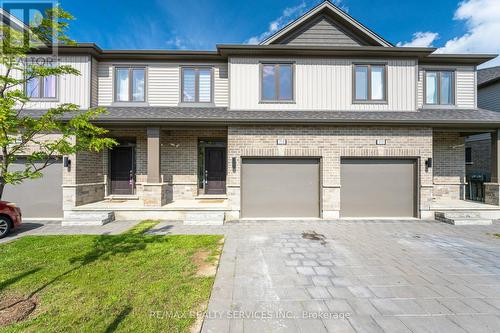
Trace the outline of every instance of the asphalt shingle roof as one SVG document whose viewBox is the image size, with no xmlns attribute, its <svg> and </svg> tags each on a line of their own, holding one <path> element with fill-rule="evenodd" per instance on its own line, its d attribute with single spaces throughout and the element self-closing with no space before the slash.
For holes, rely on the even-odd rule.
<svg viewBox="0 0 500 333">
<path fill-rule="evenodd" d="M 482 109 L 423 109 L 416 111 L 295 111 L 231 111 L 221 107 L 107 107 L 108 113 L 100 116 L 96 122 L 106 124 L 200 124 L 254 124 L 277 123 L 302 124 L 340 124 L 344 123 L 375 124 L 398 124 L 457 125 L 464 127 L 474 126 L 491 127 L 500 127 L 500 113 Z M 25 112 L 31 115 L 40 114 L 41 110 L 30 110 Z"/>
<path fill-rule="evenodd" d="M 477 76 L 477 83 L 478 85 L 482 85 L 487 83 L 490 81 L 500 79 L 500 66 L 496 66 L 496 67 L 487 68 L 479 70 L 478 69 Z"/>
</svg>

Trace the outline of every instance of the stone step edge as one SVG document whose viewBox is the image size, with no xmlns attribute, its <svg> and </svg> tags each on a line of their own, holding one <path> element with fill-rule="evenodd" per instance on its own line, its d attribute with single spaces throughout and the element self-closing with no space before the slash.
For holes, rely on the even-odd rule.
<svg viewBox="0 0 500 333">
<path fill-rule="evenodd" d="M 102 226 L 115 220 L 76 220 L 66 219 L 61 222 L 61 226 Z"/>
<path fill-rule="evenodd" d="M 449 224 L 456 225 L 490 225 L 494 222 L 490 219 L 478 218 L 453 218 L 455 219 L 440 217 L 436 216 L 436 220 L 442 222 Z"/>
<path fill-rule="evenodd" d="M 435 212 L 435 216 L 448 217 L 481 217 L 481 213 L 479 212 Z"/>
<path fill-rule="evenodd" d="M 113 211 L 101 212 L 76 212 L 70 211 L 72 212 L 65 212 L 64 217 L 64 219 L 104 219 L 114 217 L 114 214 L 115 215 Z"/>
</svg>

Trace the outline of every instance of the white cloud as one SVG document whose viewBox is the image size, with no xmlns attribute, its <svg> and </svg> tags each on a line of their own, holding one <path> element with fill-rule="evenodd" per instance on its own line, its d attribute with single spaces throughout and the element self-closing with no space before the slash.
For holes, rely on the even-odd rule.
<svg viewBox="0 0 500 333">
<path fill-rule="evenodd" d="M 185 40 L 178 36 L 175 36 L 165 41 L 165 43 L 168 47 L 172 47 L 176 49 L 184 50 L 187 49 L 187 45 L 185 44 L 188 44 Z"/>
<path fill-rule="evenodd" d="M 269 23 L 268 30 L 264 32 L 257 36 L 253 36 L 246 41 L 247 44 L 257 44 L 261 41 L 265 39 L 273 34 L 289 22 L 295 19 L 301 15 L 305 12 L 306 4 L 305 0 L 297 6 L 287 8 L 283 11 L 281 16 Z"/>
<path fill-rule="evenodd" d="M 434 41 L 435 41 L 439 38 L 439 34 L 438 33 L 430 32 L 417 32 L 413 34 L 413 39 L 409 42 L 398 42 L 397 45 L 399 47 L 430 47 L 432 46 Z"/>
<path fill-rule="evenodd" d="M 457 9 L 454 14 L 454 20 L 464 21 L 467 29 L 467 31 L 463 36 L 457 37 L 447 41 L 444 46 L 438 49 L 435 53 L 487 53 L 500 54 L 500 0 L 465 0 L 460 2 Z M 422 42 L 422 46 L 426 46 L 425 42 L 430 41 L 429 46 L 436 40 L 430 38 L 439 34 L 430 32 L 423 33 L 419 32 L 414 35 L 413 41 L 406 43 L 398 43 L 398 46 L 416 46 L 416 43 Z M 497 58 L 480 67 L 487 67 L 500 65 L 500 57 Z"/>
<path fill-rule="evenodd" d="M 500 0 L 467 0 L 460 3 L 458 8 L 455 13 L 454 19 L 464 21 L 467 27 L 467 31 L 463 36 L 454 38 L 446 42 L 444 46 L 437 51 L 441 53 L 500 53 Z M 500 58 L 498 57 L 486 65 L 487 67 L 500 64 Z"/>
<path fill-rule="evenodd" d="M 267 38 L 292 21 L 299 17 L 313 6 L 306 0 L 295 6 L 286 8 L 285 8 L 280 16 L 268 24 L 268 30 L 258 35 L 249 38 L 245 43 L 248 44 L 258 44 Z M 332 0 L 331 2 L 336 5 L 339 6 L 342 0 Z M 346 7 L 341 7 L 345 12 L 349 9 Z M 317 0 L 312 4 L 314 5 L 319 2 Z"/>
</svg>

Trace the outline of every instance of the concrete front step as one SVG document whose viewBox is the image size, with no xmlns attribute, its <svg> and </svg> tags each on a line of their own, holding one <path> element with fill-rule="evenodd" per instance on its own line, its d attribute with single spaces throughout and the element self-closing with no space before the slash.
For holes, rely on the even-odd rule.
<svg viewBox="0 0 500 333">
<path fill-rule="evenodd" d="M 183 224 L 188 225 L 223 225 L 224 221 L 225 213 L 223 212 L 214 212 L 206 211 L 204 212 L 186 212 Z"/>
<path fill-rule="evenodd" d="M 106 224 L 115 220 L 115 216 L 113 211 L 68 211 L 64 213 L 64 217 L 61 226 L 100 226 Z"/>
<path fill-rule="evenodd" d="M 467 211 L 461 211 L 463 212 L 457 211 L 453 211 L 451 212 L 435 212 L 436 216 L 443 216 L 447 218 L 481 218 L 481 213 L 476 211 L 475 212 Z"/>
<path fill-rule="evenodd" d="M 455 220 L 450 220 L 450 222 L 447 222 L 443 221 L 443 222 L 455 225 L 490 225 L 492 224 L 492 220 L 486 219 L 462 219 L 464 220 L 458 219 L 453 219 Z"/>
<path fill-rule="evenodd" d="M 452 212 L 435 212 L 435 220 L 443 222 L 450 224 L 457 225 L 491 225 L 493 221 L 489 218 L 483 217 L 480 212 L 461 211 L 463 212 L 455 211 Z"/>
</svg>

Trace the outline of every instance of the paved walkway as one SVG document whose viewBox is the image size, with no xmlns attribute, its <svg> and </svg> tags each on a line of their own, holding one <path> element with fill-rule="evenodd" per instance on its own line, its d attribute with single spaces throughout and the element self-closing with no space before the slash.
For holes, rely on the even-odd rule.
<svg viewBox="0 0 500 333">
<path fill-rule="evenodd" d="M 500 225 L 458 227 L 435 222 L 407 221 L 376 221 L 370 222 L 350 221 L 343 222 L 248 222 L 217 227 L 190 227 L 163 223 L 154 231 L 160 233 L 225 233 L 226 241 L 209 306 L 209 318 L 204 321 L 203 332 L 451 332 L 500 332 L 500 239 L 490 234 L 500 232 Z"/>
<path fill-rule="evenodd" d="M 232 223 L 221 226 L 184 226 L 180 223 L 162 222 L 152 232 L 160 234 L 225 234 L 225 244 L 209 305 L 208 317 L 203 324 L 202 332 L 336 332 L 500 332 L 500 239 L 491 234 L 500 232 L 500 222 L 490 226 L 453 226 L 436 222 L 408 221 L 354 221 L 322 222 L 260 221 Z M 17 233 L 2 241 L 8 241 L 24 235 L 65 234 L 117 234 L 133 226 L 137 221 L 111 223 L 103 227 L 65 227 L 52 223 L 28 223 Z"/>
<path fill-rule="evenodd" d="M 13 232 L 2 239 L 0 239 L 0 244 L 8 242 L 24 236 L 49 235 L 60 235 L 83 234 L 99 235 L 100 234 L 119 234 L 131 228 L 141 221 L 122 221 L 110 223 L 103 226 L 82 226 L 62 227 L 60 221 L 30 221 L 28 222 L 23 222 L 20 227 Z"/>
</svg>

